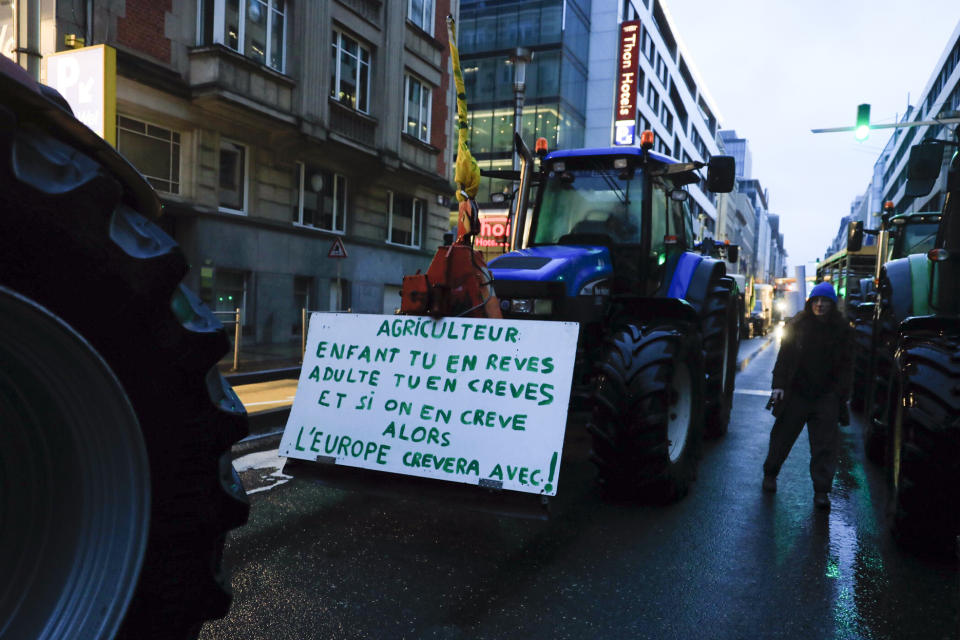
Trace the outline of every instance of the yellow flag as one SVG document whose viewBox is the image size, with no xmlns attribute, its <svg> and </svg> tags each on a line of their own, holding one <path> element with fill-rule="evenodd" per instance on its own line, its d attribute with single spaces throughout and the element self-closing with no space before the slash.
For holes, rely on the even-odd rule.
<svg viewBox="0 0 960 640">
<path fill-rule="evenodd" d="M 448 16 L 447 21 L 449 33 L 449 41 L 457 98 L 458 143 L 454 179 L 458 186 L 456 196 L 459 201 L 464 201 L 468 198 L 474 199 L 479 189 L 480 177 L 480 171 L 476 161 L 469 150 L 468 141 L 468 130 L 467 109 L 465 88 L 458 51 L 456 44 L 456 27 L 452 16 Z"/>
</svg>

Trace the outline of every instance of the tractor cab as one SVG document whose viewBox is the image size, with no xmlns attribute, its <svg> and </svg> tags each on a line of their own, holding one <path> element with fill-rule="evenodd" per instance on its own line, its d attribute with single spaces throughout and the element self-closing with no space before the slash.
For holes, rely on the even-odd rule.
<svg viewBox="0 0 960 640">
<path fill-rule="evenodd" d="M 490 262 L 505 316 L 533 314 L 536 308 L 555 319 L 559 310 L 562 319 L 583 322 L 594 320 L 604 303 L 595 297 L 625 295 L 649 297 L 663 296 L 681 254 L 694 249 L 693 222 L 685 186 L 701 180 L 696 172 L 704 163 L 683 163 L 641 147 L 565 150 L 543 154 L 534 181 L 539 185 L 528 222 L 522 209 L 517 212 L 513 246 L 515 250 Z M 719 192 L 725 170 L 732 187 L 733 166 L 723 157 L 717 157 L 708 170 Z M 528 292 L 535 282 L 541 295 L 550 292 L 551 303 L 527 304 Z M 510 301 L 516 293 L 523 301 L 517 306 Z"/>
<path fill-rule="evenodd" d="M 897 259 L 913 254 L 925 254 L 934 248 L 941 215 L 938 211 L 934 213 L 918 213 L 897 215 L 890 218 L 892 240 L 887 260 Z"/>
</svg>

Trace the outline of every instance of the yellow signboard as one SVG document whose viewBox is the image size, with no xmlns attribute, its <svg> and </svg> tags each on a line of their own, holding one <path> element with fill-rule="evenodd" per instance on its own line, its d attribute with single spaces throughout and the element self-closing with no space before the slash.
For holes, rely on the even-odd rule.
<svg viewBox="0 0 960 640">
<path fill-rule="evenodd" d="M 46 84 L 56 89 L 70 106 L 76 118 L 112 145 L 116 147 L 116 50 L 108 45 L 96 45 L 52 54 L 46 57 Z"/>
</svg>

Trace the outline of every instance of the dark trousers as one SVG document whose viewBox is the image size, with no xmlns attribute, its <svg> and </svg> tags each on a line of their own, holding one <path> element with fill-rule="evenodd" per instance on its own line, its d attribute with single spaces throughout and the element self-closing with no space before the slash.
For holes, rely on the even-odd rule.
<svg viewBox="0 0 960 640">
<path fill-rule="evenodd" d="M 763 466 L 764 474 L 776 476 L 806 423 L 811 453 L 810 472 L 815 492 L 830 492 L 837 464 L 839 440 L 838 415 L 839 401 L 835 393 L 829 392 L 817 398 L 808 398 L 791 389 L 785 392 L 784 405 L 772 428 L 767 456 Z"/>
</svg>

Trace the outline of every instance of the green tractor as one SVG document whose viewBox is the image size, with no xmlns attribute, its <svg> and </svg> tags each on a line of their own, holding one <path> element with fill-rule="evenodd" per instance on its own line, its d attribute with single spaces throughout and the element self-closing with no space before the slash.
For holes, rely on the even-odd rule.
<svg viewBox="0 0 960 640">
<path fill-rule="evenodd" d="M 733 158 L 715 155 L 708 163 L 682 162 L 651 151 L 652 137 L 646 132 L 640 147 L 539 151 L 539 169 L 519 136 L 514 139 L 521 158 L 520 187 L 514 199 L 512 251 L 488 263 L 504 317 L 579 322 L 581 327 L 574 376 L 574 407 L 591 411 L 592 456 L 602 485 L 610 491 L 637 494 L 662 503 L 685 496 L 696 469 L 703 434 L 718 436 L 726 432 L 730 414 L 739 336 L 737 287 L 719 256 L 736 262 L 738 247 L 707 242 L 695 245 L 686 185 L 701 181 L 698 170 L 707 166 L 706 186 L 714 192 L 730 192 L 734 178 Z M 538 186 L 529 217 L 527 202 L 532 184 Z"/>
<path fill-rule="evenodd" d="M 900 281 L 911 278 L 911 268 L 920 278 L 925 267 L 925 259 L 907 257 L 913 255 L 924 256 L 932 248 L 941 216 L 939 212 L 893 214 L 893 202 L 886 202 L 881 217 L 881 227 L 875 230 L 864 230 L 862 221 L 851 222 L 848 231 L 848 252 L 860 251 L 864 234 L 877 235 L 877 249 L 872 277 L 862 278 L 848 287 L 847 314 L 854 326 L 854 374 L 851 397 L 851 407 L 867 416 L 866 441 L 867 454 L 873 461 L 882 462 L 884 445 L 884 422 L 873 423 L 875 407 L 884 405 L 886 382 L 890 376 L 897 325 L 909 314 L 913 301 L 898 297 L 895 304 L 878 305 L 875 282 L 879 282 L 881 274 L 887 274 Z M 882 317 L 874 318 L 879 309 L 883 311 Z"/>
<path fill-rule="evenodd" d="M 882 446 L 890 490 L 888 502 L 891 529 L 896 539 L 907 546 L 926 551 L 950 552 L 960 531 L 960 348 L 960 155 L 954 153 L 947 168 L 945 200 L 931 248 L 924 254 L 917 254 L 886 263 L 881 271 L 875 313 L 878 367 L 876 387 L 884 391 L 877 396 L 873 429 L 882 428 Z M 928 194 L 940 175 L 946 143 L 942 141 L 928 141 L 912 147 L 908 168 L 907 195 L 918 196 Z M 884 354 L 892 354 L 888 376 L 881 368 Z M 923 231 L 913 235 L 925 243 Z"/>
<path fill-rule="evenodd" d="M 8 58 L 0 56 L 0 523 L 0 635 L 7 638 L 101 639 L 183 639 L 195 637 L 204 620 L 225 615 L 232 599 L 220 566 L 226 532 L 246 522 L 249 506 L 230 457 L 231 444 L 247 434 L 246 410 L 215 367 L 229 342 L 214 314 L 181 282 L 189 268 L 179 247 L 157 224 L 162 206 L 147 181 L 113 148 L 76 119 L 59 93 L 39 84 Z"/>
</svg>

